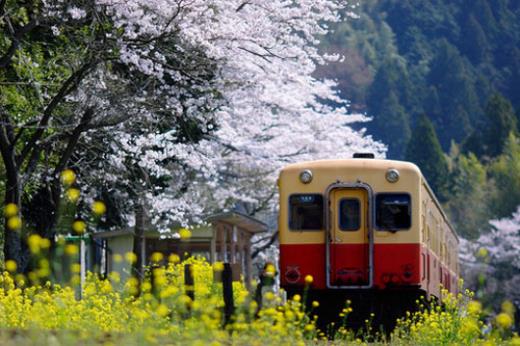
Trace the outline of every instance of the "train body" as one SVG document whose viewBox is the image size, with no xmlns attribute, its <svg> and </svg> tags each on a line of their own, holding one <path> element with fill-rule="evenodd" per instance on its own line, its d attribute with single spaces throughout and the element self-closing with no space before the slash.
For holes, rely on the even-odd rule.
<svg viewBox="0 0 520 346">
<path fill-rule="evenodd" d="M 459 274 L 458 261 L 458 238 L 432 191 L 417 166 L 409 162 L 363 158 L 313 161 L 288 165 L 282 169 L 278 180 L 280 201 L 279 224 L 280 261 L 280 280 L 282 288 L 289 292 L 300 292 L 305 284 L 305 277 L 312 274 L 313 280 L 311 290 L 316 294 L 326 294 L 336 292 L 418 292 L 425 295 L 440 298 L 441 285 L 453 293 L 457 291 Z"/>
</svg>

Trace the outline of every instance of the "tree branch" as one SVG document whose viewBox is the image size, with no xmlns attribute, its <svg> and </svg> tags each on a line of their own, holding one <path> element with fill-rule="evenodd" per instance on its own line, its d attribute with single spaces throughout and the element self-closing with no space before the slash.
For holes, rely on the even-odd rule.
<svg viewBox="0 0 520 346">
<path fill-rule="evenodd" d="M 277 229 L 271 236 L 271 237 L 267 243 L 255 249 L 252 254 L 252 259 L 256 258 L 256 256 L 266 249 L 270 247 L 276 240 L 278 237 L 279 232 Z"/>
<path fill-rule="evenodd" d="M 45 109 L 41 118 L 38 124 L 38 128 L 23 148 L 21 154 L 17 157 L 17 162 L 20 167 L 23 162 L 29 153 L 33 149 L 44 133 L 47 125 L 52 116 L 54 111 L 56 108 L 70 92 L 77 88 L 85 76 L 93 67 L 98 63 L 94 61 L 90 61 L 85 64 L 78 70 L 73 73 L 64 83 Z"/>
</svg>

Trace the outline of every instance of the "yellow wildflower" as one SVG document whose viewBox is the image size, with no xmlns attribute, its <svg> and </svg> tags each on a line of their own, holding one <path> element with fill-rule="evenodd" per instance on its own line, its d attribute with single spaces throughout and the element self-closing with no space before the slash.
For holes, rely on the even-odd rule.
<svg viewBox="0 0 520 346">
<path fill-rule="evenodd" d="M 213 270 L 217 272 L 220 272 L 224 270 L 224 266 L 223 262 L 218 261 L 213 264 Z"/>
<path fill-rule="evenodd" d="M 152 262 L 158 263 L 158 262 L 162 261 L 164 257 L 162 253 L 158 252 L 154 252 L 153 254 L 152 252 L 151 258 Z"/>
<path fill-rule="evenodd" d="M 22 221 L 20 217 L 17 216 L 13 216 L 8 219 L 7 226 L 9 229 L 15 231 L 15 230 L 19 230 L 22 226 Z"/>
<path fill-rule="evenodd" d="M 8 218 L 12 217 L 18 214 L 18 208 L 16 204 L 14 203 L 10 203 L 6 205 L 4 211 L 4 215 Z"/>
<path fill-rule="evenodd" d="M 186 228 L 182 228 L 178 231 L 181 240 L 187 240 L 191 238 L 192 234 L 190 230 Z"/>
<path fill-rule="evenodd" d="M 176 264 L 180 262 L 180 257 L 176 254 L 173 253 L 169 255 L 168 259 L 169 263 L 174 264 Z"/>
<path fill-rule="evenodd" d="M 512 317 L 508 314 L 503 312 L 496 316 L 495 320 L 498 326 L 503 329 L 508 329 L 512 326 L 513 322 L 513 321 Z"/>
<path fill-rule="evenodd" d="M 164 317 L 168 315 L 169 314 L 169 310 L 167 306 L 163 304 L 159 304 L 156 311 L 159 316 Z"/>
<path fill-rule="evenodd" d="M 67 170 L 62 171 L 61 176 L 61 181 L 64 185 L 68 186 L 73 185 L 76 179 L 76 175 L 75 172 L 70 169 L 65 169 Z"/>
<path fill-rule="evenodd" d="M 472 314 L 476 315 L 480 313 L 482 308 L 482 306 L 480 302 L 472 300 L 468 303 L 468 307 L 467 308 L 469 313 Z"/>
<path fill-rule="evenodd" d="M 78 252 L 78 246 L 74 244 L 67 244 L 65 247 L 65 254 L 66 254 L 70 256 L 76 255 Z"/>
<path fill-rule="evenodd" d="M 85 232 L 86 228 L 86 224 L 84 221 L 80 220 L 77 220 L 73 222 L 72 227 L 73 231 L 79 234 L 81 234 Z"/>
<path fill-rule="evenodd" d="M 37 234 L 33 234 L 28 237 L 27 242 L 31 253 L 35 254 L 40 252 L 41 246 L 41 237 Z"/>
<path fill-rule="evenodd" d="M 106 213 L 106 205 L 101 201 L 94 201 L 91 207 L 92 211 L 95 215 L 100 216 Z"/>
<path fill-rule="evenodd" d="M 313 283 L 313 276 L 311 275 L 306 275 L 304 279 L 306 284 L 309 285 Z"/>
<path fill-rule="evenodd" d="M 127 252 L 125 255 L 125 260 L 131 264 L 133 264 L 137 262 L 137 255 L 135 253 L 131 252 Z"/>
<path fill-rule="evenodd" d="M 17 269 L 17 265 L 16 261 L 12 260 L 7 260 L 5 263 L 5 267 L 8 271 L 12 273 L 16 271 Z"/>
<path fill-rule="evenodd" d="M 73 203 L 76 203 L 80 196 L 80 190 L 76 188 L 70 188 L 66 190 L 66 196 L 69 201 Z"/>
</svg>

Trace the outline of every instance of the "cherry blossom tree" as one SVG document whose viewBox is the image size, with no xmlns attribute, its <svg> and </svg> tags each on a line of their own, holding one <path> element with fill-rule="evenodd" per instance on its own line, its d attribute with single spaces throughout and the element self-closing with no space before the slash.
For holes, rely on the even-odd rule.
<svg viewBox="0 0 520 346">
<path fill-rule="evenodd" d="M 312 75 L 317 65 L 325 63 L 330 57 L 321 56 L 316 46 L 319 36 L 327 33 L 326 21 L 339 21 L 339 3 L 334 1 L 301 1 L 294 3 L 279 1 L 157 1 L 134 1 L 122 3 L 109 0 L 102 2 L 111 9 L 117 25 L 125 29 L 125 37 L 155 35 L 166 30 L 179 30 L 180 40 L 195 43 L 215 65 L 213 84 L 217 87 L 219 98 L 213 101 L 214 109 L 209 113 L 201 113 L 194 107 L 207 99 L 190 99 L 191 104 L 184 108 L 190 118 L 197 119 L 199 134 L 197 140 L 187 143 L 176 127 L 159 134 L 151 132 L 130 134 L 128 126 L 121 126 L 114 139 L 118 149 L 105 161 L 117 171 L 126 170 L 125 162 L 136 162 L 144 175 L 138 185 L 148 185 L 143 194 L 151 211 L 152 223 L 167 231 L 171 222 L 183 224 L 199 220 L 208 210 L 228 207 L 237 201 L 249 202 L 256 209 L 272 208 L 277 170 L 287 163 L 318 158 L 349 157 L 356 151 L 372 151 L 379 155 L 383 154 L 385 147 L 348 126 L 353 122 L 366 120 L 365 116 L 348 114 L 345 101 L 338 98 L 332 81 L 315 79 Z M 162 77 L 164 57 L 152 50 L 144 52 L 123 41 L 122 60 L 144 73 Z M 144 181 L 154 178 L 170 182 L 167 186 L 150 185 Z M 137 9 L 146 9 L 148 16 L 135 16 Z M 333 101 L 338 107 L 327 106 Z M 130 25 L 135 19 L 140 24 Z M 145 54 L 149 60 L 142 62 Z M 118 173 L 112 176 L 119 180 Z M 110 167 L 103 167 L 105 173 Z"/>
<path fill-rule="evenodd" d="M 136 210 L 147 211 L 152 224 L 165 231 L 172 225 L 199 221 L 207 211 L 228 207 L 237 201 L 248 202 L 258 210 L 272 207 L 277 170 L 286 163 L 317 158 L 348 157 L 355 151 L 371 151 L 384 156 L 384 146 L 350 127 L 350 123 L 368 120 L 363 115 L 349 115 L 345 101 L 336 96 L 334 81 L 313 78 L 315 67 L 335 58 L 321 55 L 317 48 L 319 37 L 327 33 L 327 22 L 340 20 L 339 12 L 345 4 L 335 0 L 302 0 L 298 2 L 247 0 L 87 0 L 77 1 L 45 0 L 25 3 L 2 0 L 0 4 L 1 28 L 6 34 L 0 45 L 0 62 L 7 72 L 2 74 L 17 102 L 15 107 L 3 98 L 1 103 L 0 146 L 6 172 L 6 201 L 20 205 L 24 194 L 28 194 L 26 211 L 44 207 L 39 221 L 50 233 L 60 199 L 59 172 L 66 167 L 73 167 L 79 174 L 80 180 L 91 188 L 89 196 L 94 197 L 103 191 L 119 199 L 122 221 L 130 225 L 135 223 Z M 19 234 L 6 232 L 6 258 L 16 258 L 20 250 Z"/>
<path fill-rule="evenodd" d="M 464 276 L 469 286 L 476 290 L 484 298 L 498 301 L 507 298 L 520 303 L 520 294 L 518 290 L 520 283 L 520 206 L 511 217 L 490 221 L 491 229 L 483 234 L 475 241 L 462 240 L 461 245 L 461 259 Z"/>
</svg>

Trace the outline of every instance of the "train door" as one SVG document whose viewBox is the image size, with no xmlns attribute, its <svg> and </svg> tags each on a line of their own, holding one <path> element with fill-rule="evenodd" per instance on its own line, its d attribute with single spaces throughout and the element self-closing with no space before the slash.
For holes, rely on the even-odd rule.
<svg viewBox="0 0 520 346">
<path fill-rule="evenodd" d="M 369 231 L 369 198 L 368 191 L 363 188 L 338 188 L 330 190 L 329 201 L 329 213 L 328 262 L 328 286 L 337 288 L 344 287 L 362 287 L 370 285 L 370 260 Z"/>
</svg>

